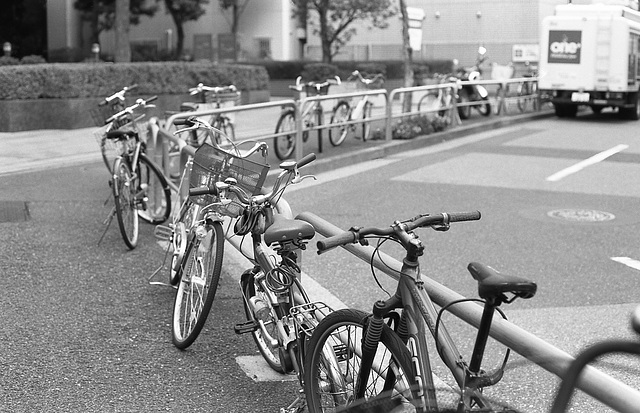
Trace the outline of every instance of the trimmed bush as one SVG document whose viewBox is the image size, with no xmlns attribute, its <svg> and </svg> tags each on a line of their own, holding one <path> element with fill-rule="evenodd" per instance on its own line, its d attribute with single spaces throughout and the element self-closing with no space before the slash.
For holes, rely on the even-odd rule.
<svg viewBox="0 0 640 413">
<path fill-rule="evenodd" d="M 140 63 L 103 64 L 85 63 L 67 64 L 63 63 L 13 66 L 0 66 L 0 100 L 52 98 L 83 98 L 109 95 L 127 85 L 138 84 L 136 92 L 142 95 L 165 94 L 182 94 L 201 82 L 210 86 L 234 84 L 240 90 L 268 90 L 268 76 L 264 67 L 245 65 L 220 65 L 207 62 L 174 62 L 152 63 Z"/>
</svg>

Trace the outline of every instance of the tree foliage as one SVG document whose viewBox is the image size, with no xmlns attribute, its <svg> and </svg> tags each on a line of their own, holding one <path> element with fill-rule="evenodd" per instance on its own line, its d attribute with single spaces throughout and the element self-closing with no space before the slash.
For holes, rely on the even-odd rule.
<svg viewBox="0 0 640 413">
<path fill-rule="evenodd" d="M 396 10 L 392 6 L 391 0 L 295 0 L 295 14 L 304 21 L 305 17 L 300 15 L 309 13 L 306 18 L 307 24 L 314 34 L 319 35 L 322 45 L 323 62 L 331 62 L 333 58 L 338 52 L 356 33 L 356 29 L 352 24 L 357 21 L 364 21 L 372 27 L 383 28 L 388 26 L 386 20 L 395 14 Z"/>
<path fill-rule="evenodd" d="M 74 7 L 81 12 L 81 18 L 89 23 L 91 28 L 91 36 L 90 43 L 99 43 L 99 37 L 100 33 L 114 28 L 116 16 L 115 12 L 116 6 L 116 0 L 75 0 Z M 153 16 L 158 8 L 157 4 L 153 1 L 145 0 L 130 0 L 129 9 L 129 18 L 130 24 L 137 25 L 140 21 L 140 16 Z"/>
<path fill-rule="evenodd" d="M 189 21 L 194 21 L 200 18 L 206 12 L 203 6 L 209 3 L 209 0 L 164 0 L 166 11 L 172 18 L 176 27 L 177 37 L 177 45 L 176 54 L 178 57 L 182 55 L 184 46 L 184 24 Z"/>
</svg>

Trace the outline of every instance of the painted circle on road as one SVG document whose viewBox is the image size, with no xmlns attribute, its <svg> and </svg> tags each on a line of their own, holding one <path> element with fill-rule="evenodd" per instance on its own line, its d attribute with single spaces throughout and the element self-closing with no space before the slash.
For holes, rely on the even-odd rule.
<svg viewBox="0 0 640 413">
<path fill-rule="evenodd" d="M 547 216 L 558 219 L 575 222 L 604 222 L 614 220 L 615 216 L 614 214 L 602 211 L 587 209 L 558 209 L 547 212 Z"/>
</svg>

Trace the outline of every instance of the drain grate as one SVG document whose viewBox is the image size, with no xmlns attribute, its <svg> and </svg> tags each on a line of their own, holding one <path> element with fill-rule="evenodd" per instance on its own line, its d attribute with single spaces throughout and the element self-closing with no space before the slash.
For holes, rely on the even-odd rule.
<svg viewBox="0 0 640 413">
<path fill-rule="evenodd" d="M 576 222 L 602 222 L 614 220 L 615 216 L 614 214 L 602 211 L 586 209 L 558 209 L 547 212 L 549 217 Z"/>
<path fill-rule="evenodd" d="M 30 219 L 30 215 L 28 206 L 27 202 L 21 201 L 0 201 L 0 223 L 17 222 L 22 222 L 26 221 Z"/>
</svg>

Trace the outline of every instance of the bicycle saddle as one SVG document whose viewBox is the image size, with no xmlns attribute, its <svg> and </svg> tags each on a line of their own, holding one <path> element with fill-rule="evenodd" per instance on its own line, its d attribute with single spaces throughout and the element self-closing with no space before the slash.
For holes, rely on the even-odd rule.
<svg viewBox="0 0 640 413">
<path fill-rule="evenodd" d="M 113 130 L 115 131 L 111 131 L 107 132 L 106 137 L 107 139 L 120 140 L 125 140 L 135 135 L 135 132 L 133 131 Z"/>
<path fill-rule="evenodd" d="M 478 292 L 480 297 L 484 299 L 499 299 L 506 302 L 511 302 L 503 300 L 503 294 L 508 293 L 514 294 L 516 297 L 525 298 L 530 298 L 534 296 L 538 286 L 532 281 L 522 278 L 501 273 L 489 266 L 476 262 L 472 262 L 467 267 L 472 276 L 478 283 Z"/>
<path fill-rule="evenodd" d="M 274 215 L 274 221 L 266 230 L 264 234 L 264 240 L 267 245 L 270 245 L 275 242 L 283 243 L 290 242 L 297 244 L 304 240 L 308 240 L 314 237 L 315 233 L 315 228 L 310 224 L 304 221 L 286 218 L 281 215 Z"/>
</svg>

